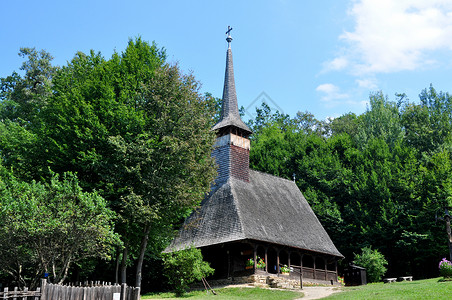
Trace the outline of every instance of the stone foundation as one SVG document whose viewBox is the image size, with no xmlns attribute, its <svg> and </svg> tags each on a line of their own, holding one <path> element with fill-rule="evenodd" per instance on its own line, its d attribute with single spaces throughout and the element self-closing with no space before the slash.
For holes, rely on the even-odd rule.
<svg viewBox="0 0 452 300">
<path fill-rule="evenodd" d="M 250 286 L 260 287 L 265 288 L 275 288 L 296 289 L 300 289 L 300 280 L 293 279 L 286 275 L 281 275 L 279 276 L 275 274 L 269 275 L 253 274 L 253 275 L 238 277 L 233 277 L 226 279 L 212 280 L 208 283 L 213 287 L 219 287 L 224 286 L 246 284 Z M 332 283 L 327 281 L 321 280 L 307 279 L 303 279 L 303 286 L 340 286 L 340 284 L 336 282 Z M 202 282 L 191 287 L 198 288 L 203 288 Z"/>
</svg>

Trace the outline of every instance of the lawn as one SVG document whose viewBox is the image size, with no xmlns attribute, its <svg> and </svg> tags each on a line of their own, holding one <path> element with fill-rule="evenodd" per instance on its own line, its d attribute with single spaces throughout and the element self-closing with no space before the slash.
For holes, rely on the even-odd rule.
<svg viewBox="0 0 452 300">
<path fill-rule="evenodd" d="M 334 294 L 324 299 L 331 300 L 354 299 L 424 299 L 452 299 L 452 281 L 443 282 L 440 278 L 433 278 L 435 279 L 420 280 L 409 282 L 399 282 L 387 284 L 379 283 L 369 284 L 365 286 L 353 287 L 345 287 L 341 293 Z"/>
<path fill-rule="evenodd" d="M 248 299 L 271 300 L 277 299 L 280 300 L 290 300 L 299 298 L 303 296 L 303 294 L 299 292 L 291 291 L 274 290 L 268 289 L 240 287 L 242 288 L 223 288 L 216 290 L 217 295 L 213 295 L 212 293 L 207 294 L 206 291 L 193 291 L 187 294 L 182 298 L 192 300 L 201 299 L 213 299 L 217 300 L 226 299 Z M 153 294 L 143 295 L 141 299 L 182 299 L 175 297 L 174 293 L 160 293 L 158 294 Z"/>
<path fill-rule="evenodd" d="M 420 280 L 409 282 L 399 282 L 387 284 L 379 283 L 369 284 L 364 286 L 352 287 L 345 287 L 341 288 L 343 292 L 337 293 L 322 299 L 329 300 L 356 299 L 415 299 L 452 299 L 452 281 L 443 282 L 440 277 L 435 279 Z M 202 299 L 246 299 L 273 300 L 296 299 L 302 297 L 302 293 L 293 291 L 274 290 L 270 289 L 254 288 L 240 287 L 242 288 L 224 288 L 216 290 L 217 294 L 216 296 L 210 293 L 208 294 L 204 291 L 194 291 L 186 294 L 183 298 L 191 300 Z M 142 299 L 181 299 L 175 297 L 173 293 L 160 293 L 158 294 L 150 294 L 142 296 Z"/>
</svg>

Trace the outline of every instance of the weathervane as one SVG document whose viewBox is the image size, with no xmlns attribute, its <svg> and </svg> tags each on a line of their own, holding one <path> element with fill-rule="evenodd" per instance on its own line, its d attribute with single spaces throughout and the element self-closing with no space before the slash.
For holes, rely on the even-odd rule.
<svg viewBox="0 0 452 300">
<path fill-rule="evenodd" d="M 232 40 L 232 38 L 230 34 L 230 32 L 233 28 L 229 26 L 228 25 L 228 29 L 226 33 L 227 34 L 227 38 L 226 39 L 228 43 L 228 48 L 231 48 L 230 44 Z"/>
</svg>

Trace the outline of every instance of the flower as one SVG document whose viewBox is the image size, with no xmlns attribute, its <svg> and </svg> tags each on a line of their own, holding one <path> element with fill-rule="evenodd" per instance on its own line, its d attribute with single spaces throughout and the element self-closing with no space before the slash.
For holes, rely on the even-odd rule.
<svg viewBox="0 0 452 300">
<path fill-rule="evenodd" d="M 286 265 L 282 265 L 284 266 L 280 267 L 281 272 L 284 273 L 288 273 L 290 272 L 290 268 Z"/>
<path fill-rule="evenodd" d="M 246 265 L 247 267 L 254 266 L 254 260 L 251 258 L 250 258 L 246 261 Z"/>
<path fill-rule="evenodd" d="M 338 276 L 337 281 L 338 279 L 338 283 L 342 286 L 346 285 L 345 284 L 344 277 Z"/>
<path fill-rule="evenodd" d="M 439 265 L 439 269 L 441 276 L 446 277 L 452 277 L 452 263 L 444 258 L 440 261 Z"/>
<path fill-rule="evenodd" d="M 257 268 L 261 269 L 265 269 L 266 265 L 264 260 L 258 256 L 257 257 Z"/>
</svg>

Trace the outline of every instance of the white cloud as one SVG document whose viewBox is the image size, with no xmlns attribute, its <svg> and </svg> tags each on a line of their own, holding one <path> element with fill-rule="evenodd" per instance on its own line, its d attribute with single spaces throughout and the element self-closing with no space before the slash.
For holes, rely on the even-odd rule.
<svg viewBox="0 0 452 300">
<path fill-rule="evenodd" d="M 329 70 L 327 71 L 333 70 L 333 71 L 337 70 L 341 70 L 346 68 L 349 64 L 348 60 L 344 57 L 337 57 L 332 60 L 328 62 L 325 63 L 325 69 Z"/>
<path fill-rule="evenodd" d="M 376 79 L 373 79 L 367 78 L 365 79 L 356 79 L 355 81 L 361 89 L 362 88 L 371 90 L 375 90 L 379 88 L 378 87 Z"/>
<path fill-rule="evenodd" d="M 317 86 L 316 91 L 321 94 L 320 100 L 323 102 L 324 106 L 328 108 L 340 107 L 349 107 L 350 110 L 363 109 L 366 107 L 368 100 L 361 101 L 361 96 L 356 96 L 360 94 L 357 90 L 348 92 L 343 92 L 340 87 L 330 83 L 324 83 Z"/>
<path fill-rule="evenodd" d="M 319 85 L 316 89 L 316 91 L 319 92 L 323 93 L 323 95 L 321 98 L 322 101 L 327 102 L 333 102 L 338 100 L 345 99 L 349 98 L 349 95 L 345 93 L 341 93 L 339 87 L 333 84 L 329 83 Z"/>
<path fill-rule="evenodd" d="M 347 67 L 354 75 L 386 73 L 408 70 L 412 70 L 439 63 L 435 58 L 434 51 L 439 50 L 452 51 L 452 0 L 360 0 L 354 2 L 348 14 L 355 20 L 355 26 L 353 30 L 344 32 L 339 38 L 347 43 L 341 55 L 326 63 L 324 69 L 328 71 L 333 70 L 341 70 Z"/>
</svg>

